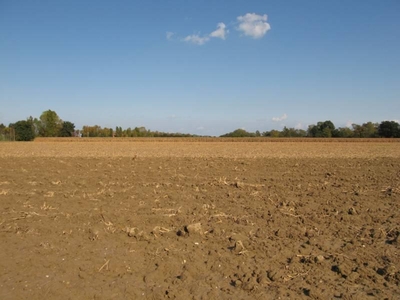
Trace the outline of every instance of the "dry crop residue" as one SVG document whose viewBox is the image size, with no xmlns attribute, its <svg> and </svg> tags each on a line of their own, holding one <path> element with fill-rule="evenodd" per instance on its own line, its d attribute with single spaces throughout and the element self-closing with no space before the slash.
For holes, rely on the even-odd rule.
<svg viewBox="0 0 400 300">
<path fill-rule="evenodd" d="M 400 159 L 398 143 L 363 144 L 341 143 L 266 143 L 262 145 L 242 143 L 182 143 L 102 144 L 97 142 L 95 147 L 90 143 L 0 143 L 0 237 L 0 299 L 7 299 L 141 299 L 307 299 L 398 299 L 400 295 L 400 251 L 399 247 L 400 223 Z"/>
</svg>

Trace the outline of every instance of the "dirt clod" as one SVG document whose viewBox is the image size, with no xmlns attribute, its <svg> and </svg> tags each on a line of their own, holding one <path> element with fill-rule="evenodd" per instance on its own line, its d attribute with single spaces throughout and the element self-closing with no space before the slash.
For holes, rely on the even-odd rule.
<svg viewBox="0 0 400 300">
<path fill-rule="evenodd" d="M 199 234 L 201 235 L 203 234 L 202 227 L 201 223 L 195 223 L 193 224 L 192 224 L 185 226 L 185 231 L 191 235 L 195 234 Z"/>
</svg>

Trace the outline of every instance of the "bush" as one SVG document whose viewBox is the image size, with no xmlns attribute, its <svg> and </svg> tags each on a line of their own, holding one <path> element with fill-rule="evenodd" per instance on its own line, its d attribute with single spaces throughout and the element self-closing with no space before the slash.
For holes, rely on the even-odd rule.
<svg viewBox="0 0 400 300">
<path fill-rule="evenodd" d="M 35 137 L 33 127 L 30 121 L 21 120 L 23 121 L 19 121 L 9 127 L 13 127 L 15 131 L 15 140 L 18 141 L 30 141 L 34 140 Z"/>
</svg>

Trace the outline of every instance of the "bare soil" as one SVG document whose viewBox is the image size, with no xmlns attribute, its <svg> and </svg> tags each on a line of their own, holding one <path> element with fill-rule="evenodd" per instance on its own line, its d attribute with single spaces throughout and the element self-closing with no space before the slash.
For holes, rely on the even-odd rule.
<svg viewBox="0 0 400 300">
<path fill-rule="evenodd" d="M 0 143 L 0 299 L 400 299 L 400 143 L 263 143 L 217 143 L 44 143 Z"/>
</svg>

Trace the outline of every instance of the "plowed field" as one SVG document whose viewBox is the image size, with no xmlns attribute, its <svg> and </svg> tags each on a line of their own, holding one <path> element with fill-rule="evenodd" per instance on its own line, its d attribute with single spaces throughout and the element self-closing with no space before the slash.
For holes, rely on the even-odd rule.
<svg viewBox="0 0 400 300">
<path fill-rule="evenodd" d="M 82 142 L 0 143 L 0 299 L 344 299 L 400 299 L 400 143 L 285 142 L 281 143 L 134 142 Z"/>
</svg>

